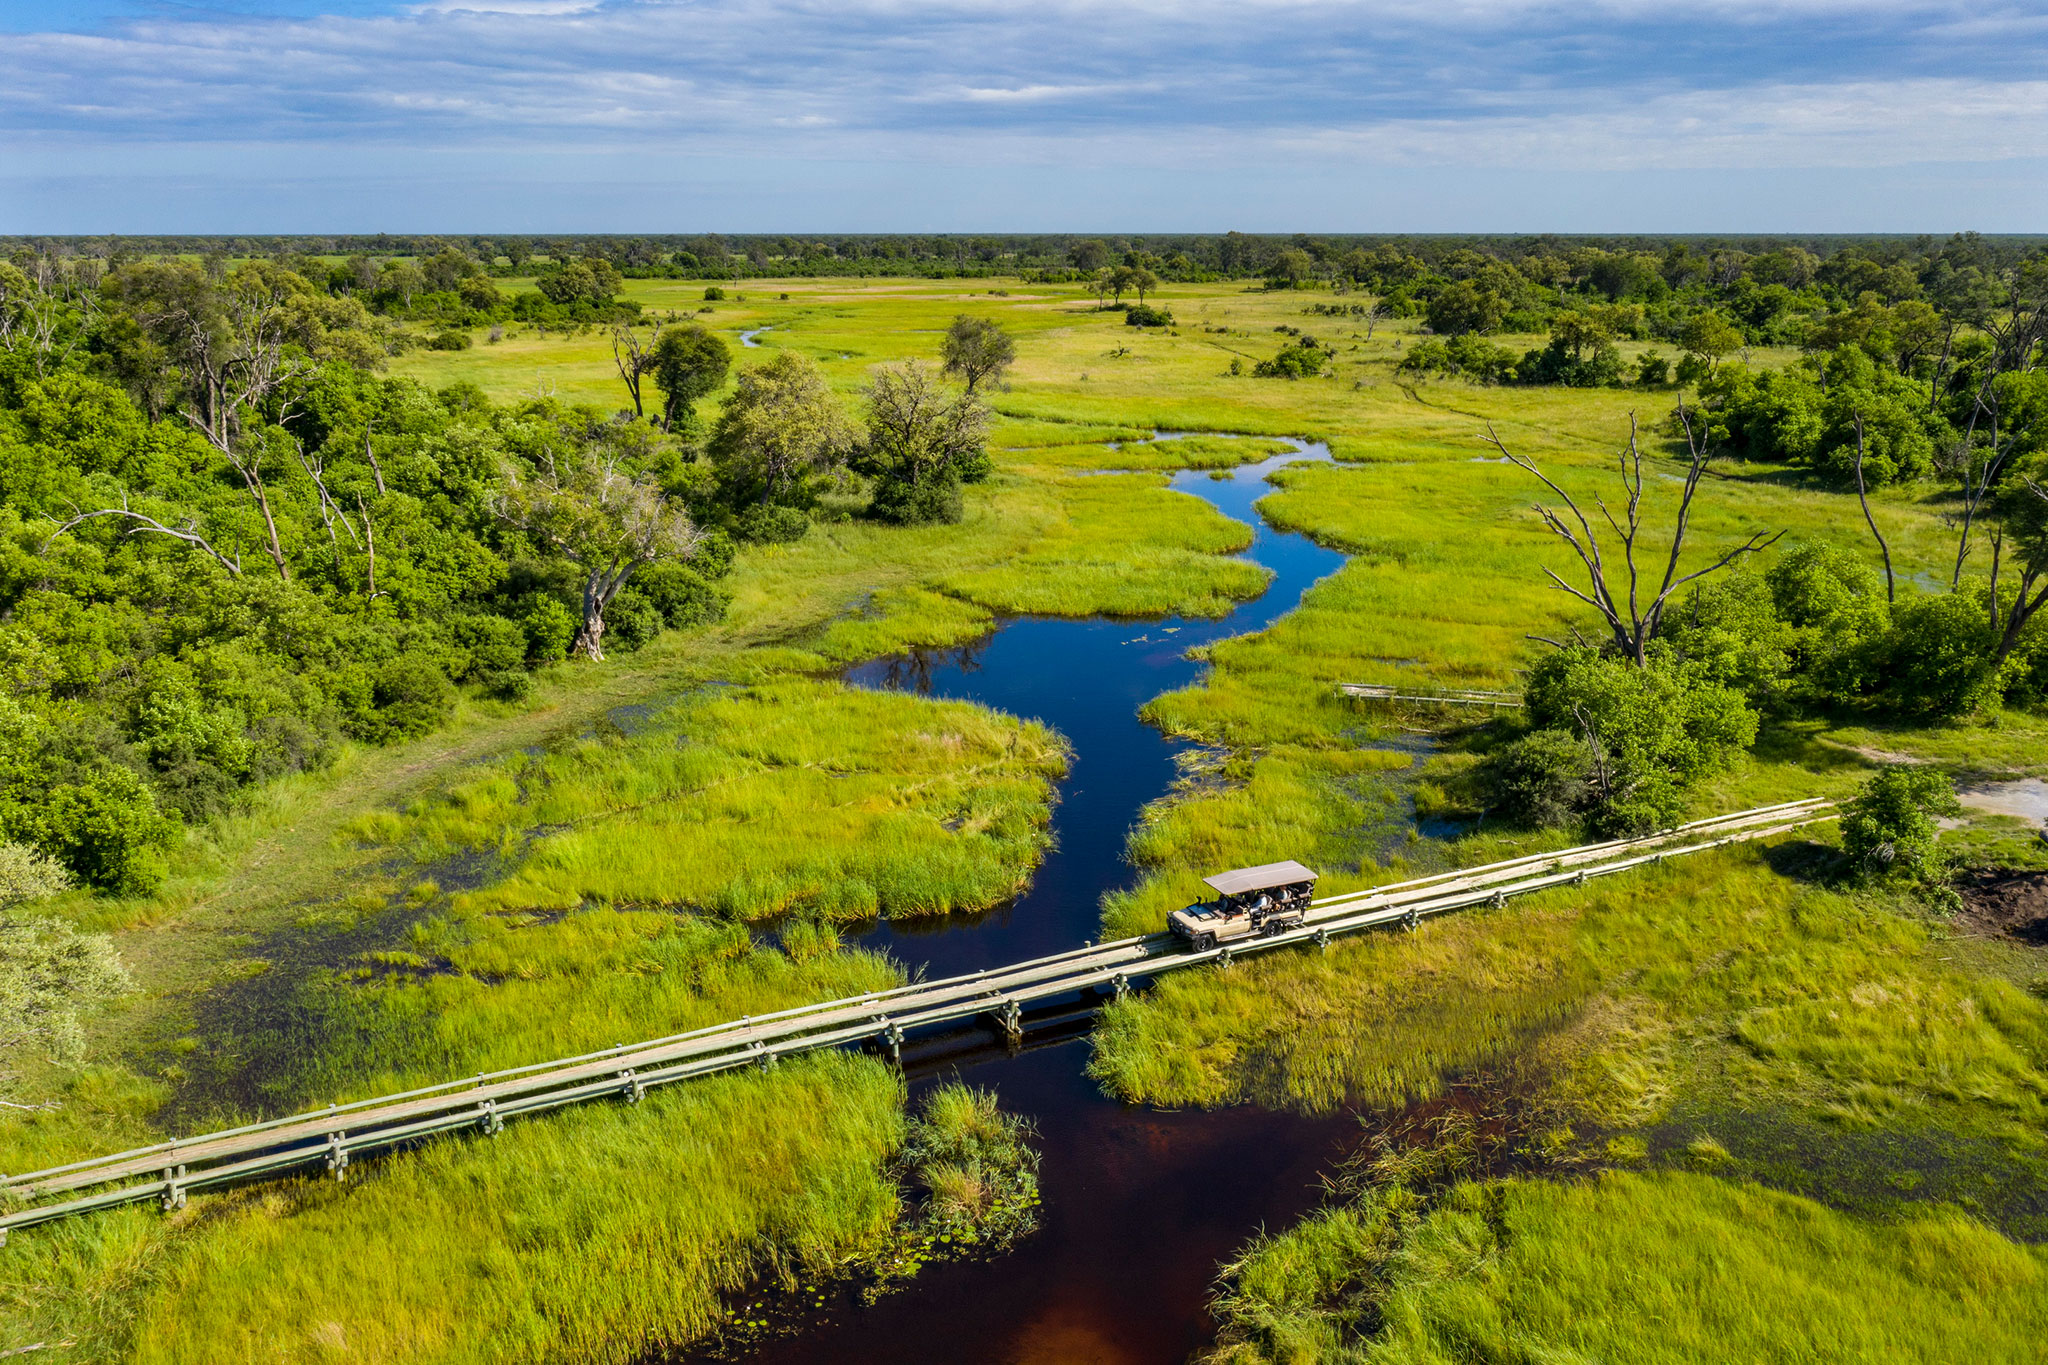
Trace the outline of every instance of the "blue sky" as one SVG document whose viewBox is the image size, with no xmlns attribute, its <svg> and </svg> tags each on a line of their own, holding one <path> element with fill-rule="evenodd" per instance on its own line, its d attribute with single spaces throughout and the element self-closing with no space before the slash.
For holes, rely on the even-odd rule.
<svg viewBox="0 0 2048 1365">
<path fill-rule="evenodd" d="M 1008 0 L 473 0 L 172 3 L 168 0 L 0 0 L 0 231 L 1224 231 L 2048 231 L 2048 5 L 1722 0 L 1704 4 L 1490 0 Z"/>
</svg>

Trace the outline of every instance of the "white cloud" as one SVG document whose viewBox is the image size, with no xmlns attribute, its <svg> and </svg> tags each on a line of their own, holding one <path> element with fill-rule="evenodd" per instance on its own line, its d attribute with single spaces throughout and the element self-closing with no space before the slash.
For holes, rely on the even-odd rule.
<svg viewBox="0 0 2048 1365">
<path fill-rule="evenodd" d="M 324 159 L 354 148 L 390 162 L 462 153 L 636 154 L 972 166 L 1261 168 L 1279 158 L 1309 166 L 1606 170 L 1886 165 L 2031 157 L 2048 141 L 2048 30 L 2022 8 L 1852 0 L 1706 0 L 1681 10 L 1641 0 L 1138 0 L 1134 3 L 854 0 L 428 0 L 387 16 L 249 20 L 201 10 L 76 33 L 9 34 L 0 97 L 0 190 L 69 147 L 152 174 L 166 152 L 231 169 L 245 144 Z"/>
</svg>

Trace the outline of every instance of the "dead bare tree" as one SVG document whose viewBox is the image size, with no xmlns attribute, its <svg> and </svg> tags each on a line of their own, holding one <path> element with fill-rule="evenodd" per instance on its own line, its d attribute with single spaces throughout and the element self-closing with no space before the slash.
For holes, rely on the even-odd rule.
<svg viewBox="0 0 2048 1365">
<path fill-rule="evenodd" d="M 1887 541 L 1879 529 L 1869 507 L 1865 478 L 1865 432 L 1860 412 L 1853 416 L 1856 434 L 1855 470 L 1860 503 L 1870 530 L 1878 545 L 1884 563 L 1888 602 L 1895 602 L 1895 583 L 1893 567 Z"/>
<path fill-rule="evenodd" d="M 653 338 L 645 342 L 630 324 L 619 324 L 612 327 L 611 338 L 615 365 L 631 396 L 636 416 L 644 416 L 642 385 L 644 376 L 653 369 L 654 363 L 650 350 Z"/>
<path fill-rule="evenodd" d="M 1489 424 L 1488 439 L 1507 461 L 1537 477 L 1563 501 L 1578 529 L 1540 502 L 1533 507 L 1548 529 L 1572 547 L 1587 574 L 1588 586 L 1583 592 L 1546 567 L 1545 575 L 1561 590 L 1598 611 L 1609 628 L 1614 647 L 1640 666 L 1647 666 L 1647 645 L 1655 636 L 1672 595 L 1683 586 L 1721 570 L 1743 556 L 1760 552 L 1785 534 L 1757 532 L 1703 568 L 1680 575 L 1679 568 L 1695 499 L 1711 453 L 1681 402 L 1677 413 L 1687 440 L 1690 457 L 1661 578 L 1646 606 L 1641 599 L 1648 590 L 1637 558 L 1644 527 L 1643 512 L 1644 477 L 1635 415 L 1631 412 L 1628 444 L 1619 457 L 1621 481 L 1628 497 L 1621 520 L 1600 499 L 1595 505 L 1620 544 L 1627 582 L 1625 601 L 1609 582 L 1605 553 L 1597 531 L 1572 497 L 1536 465 L 1510 451 Z"/>
<path fill-rule="evenodd" d="M 128 535 L 148 533 L 159 534 L 197 546 L 235 578 L 243 574 L 238 554 L 232 559 L 222 553 L 197 531 L 197 519 L 189 516 L 178 526 L 170 526 L 142 513 L 130 509 L 124 492 L 121 506 L 84 511 L 73 505 L 76 515 L 60 524 L 44 543 L 38 554 L 47 554 L 55 540 L 87 521 L 109 516 L 120 517 L 139 523 L 128 531 Z"/>
</svg>

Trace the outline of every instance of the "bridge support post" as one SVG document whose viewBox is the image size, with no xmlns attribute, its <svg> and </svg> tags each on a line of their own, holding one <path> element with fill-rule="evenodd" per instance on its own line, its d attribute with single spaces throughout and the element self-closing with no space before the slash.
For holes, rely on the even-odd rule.
<svg viewBox="0 0 2048 1365">
<path fill-rule="evenodd" d="M 337 1181 L 345 1180 L 349 1154 L 345 1145 L 346 1131 L 329 1134 L 327 1142 L 326 1168 Z"/>
<path fill-rule="evenodd" d="M 1132 986 L 1126 973 L 1118 972 L 1112 977 L 1112 985 L 1114 990 L 1115 998 L 1120 1001 L 1128 997 Z"/>
<path fill-rule="evenodd" d="M 989 1016 L 1003 1036 L 1007 1044 L 1013 1047 L 1021 1042 L 1023 1031 L 1020 1006 L 1013 1000 L 1004 1000 L 999 1009 L 990 1012 Z"/>
<path fill-rule="evenodd" d="M 882 1035 L 883 1040 L 887 1046 L 891 1060 L 900 1067 L 901 1063 L 901 1047 L 905 1036 L 901 1026 L 892 1020 L 887 1022 L 887 1026 Z"/>
<path fill-rule="evenodd" d="M 1312 939 L 1323 952 L 1327 952 L 1333 940 L 1329 931 L 1326 927 L 1317 929 Z"/>
<path fill-rule="evenodd" d="M 479 1103 L 479 1123 L 484 1135 L 495 1137 L 503 1128 L 503 1120 L 497 1112 L 494 1100 L 487 1099 Z"/>
<path fill-rule="evenodd" d="M 619 1077 L 624 1084 L 624 1095 L 627 1103 L 637 1105 L 645 1095 L 645 1084 L 638 1079 L 634 1068 L 620 1070 Z"/>
<path fill-rule="evenodd" d="M 1411 934 L 1419 931 L 1419 916 L 1415 908 L 1411 907 L 1403 915 L 1403 923 Z"/>
<path fill-rule="evenodd" d="M 1499 909 L 1504 907 L 1506 903 L 1506 897 L 1503 892 L 1496 890 L 1490 898 L 1488 903 L 1491 908 L 1495 909 Z"/>
<path fill-rule="evenodd" d="M 185 1207 L 187 1202 L 183 1182 L 186 1175 L 186 1165 L 180 1164 L 173 1168 L 167 1167 L 163 1169 L 164 1192 L 162 1196 L 162 1207 L 164 1212 L 168 1213 Z"/>
</svg>

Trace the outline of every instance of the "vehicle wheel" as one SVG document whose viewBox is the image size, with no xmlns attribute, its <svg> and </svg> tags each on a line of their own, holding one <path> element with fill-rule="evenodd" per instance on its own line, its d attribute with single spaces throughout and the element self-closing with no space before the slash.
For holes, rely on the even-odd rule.
<svg viewBox="0 0 2048 1365">
<path fill-rule="evenodd" d="M 1206 951 L 1212 949 L 1216 946 L 1216 939 L 1214 934 L 1210 932 L 1205 932 L 1196 935 L 1193 940 L 1193 945 L 1196 951 Z"/>
</svg>

